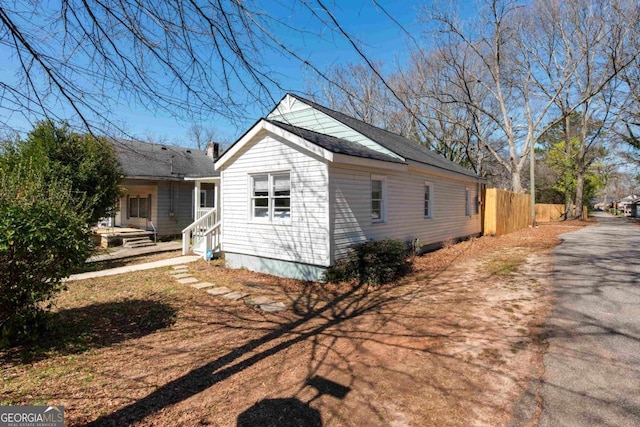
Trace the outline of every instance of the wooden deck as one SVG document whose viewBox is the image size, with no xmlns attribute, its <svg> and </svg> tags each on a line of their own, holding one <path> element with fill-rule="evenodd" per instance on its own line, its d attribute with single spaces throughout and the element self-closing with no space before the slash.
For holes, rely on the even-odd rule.
<svg viewBox="0 0 640 427">
<path fill-rule="evenodd" d="M 94 230 L 94 234 L 96 235 L 96 240 L 99 240 L 100 247 L 104 248 L 117 246 L 121 246 L 123 243 L 123 239 L 142 237 L 151 237 L 155 234 L 151 231 L 126 227 L 102 227 Z"/>
</svg>

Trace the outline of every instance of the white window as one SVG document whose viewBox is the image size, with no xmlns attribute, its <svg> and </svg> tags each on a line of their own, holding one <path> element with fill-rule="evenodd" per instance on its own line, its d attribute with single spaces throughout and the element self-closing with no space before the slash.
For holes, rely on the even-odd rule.
<svg viewBox="0 0 640 427">
<path fill-rule="evenodd" d="M 424 218 L 432 218 L 433 214 L 433 186 L 430 182 L 425 182 L 424 195 Z"/>
<path fill-rule="evenodd" d="M 284 173 L 274 173 L 257 175 L 251 176 L 251 217 L 255 220 L 273 222 L 285 222 L 289 220 L 291 215 L 291 191 L 290 172 Z"/>
<path fill-rule="evenodd" d="M 465 215 L 467 216 L 471 216 L 471 192 L 467 187 L 465 190 Z"/>
<path fill-rule="evenodd" d="M 373 223 L 384 222 L 386 218 L 386 181 L 384 177 L 372 176 L 371 179 L 371 218 Z"/>
</svg>

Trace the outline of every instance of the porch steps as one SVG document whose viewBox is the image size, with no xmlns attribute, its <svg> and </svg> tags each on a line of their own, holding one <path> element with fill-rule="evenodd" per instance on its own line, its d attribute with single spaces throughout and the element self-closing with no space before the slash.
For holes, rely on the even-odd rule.
<svg viewBox="0 0 640 427">
<path fill-rule="evenodd" d="M 127 248 L 132 248 L 130 249 L 157 245 L 147 236 L 139 237 L 123 238 L 123 246 Z"/>
</svg>

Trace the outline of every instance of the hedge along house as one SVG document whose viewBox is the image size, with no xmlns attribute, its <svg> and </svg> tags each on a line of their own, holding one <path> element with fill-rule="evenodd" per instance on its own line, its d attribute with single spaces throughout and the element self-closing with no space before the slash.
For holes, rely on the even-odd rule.
<svg viewBox="0 0 640 427">
<path fill-rule="evenodd" d="M 219 183 L 219 176 L 214 167 L 215 150 L 211 144 L 207 152 L 182 147 L 134 141 L 116 140 L 113 145 L 125 177 L 121 184 L 125 194 L 119 199 L 119 208 L 114 218 L 114 226 L 119 227 L 128 227 L 157 232 L 158 237 L 180 235 L 184 228 L 194 221 L 198 214 L 197 208 L 200 212 L 215 209 Z M 197 191 L 194 191 L 194 180 L 198 180 Z"/>
<path fill-rule="evenodd" d="M 468 170 L 435 154 L 412 141 L 293 95 L 286 95 L 267 117 L 260 120 L 220 157 L 215 166 L 221 174 L 222 246 L 228 266 L 289 277 L 318 280 L 325 269 L 347 254 L 350 246 L 364 241 L 388 238 L 417 242 L 422 246 L 481 233 L 480 196 L 484 181 Z"/>
</svg>

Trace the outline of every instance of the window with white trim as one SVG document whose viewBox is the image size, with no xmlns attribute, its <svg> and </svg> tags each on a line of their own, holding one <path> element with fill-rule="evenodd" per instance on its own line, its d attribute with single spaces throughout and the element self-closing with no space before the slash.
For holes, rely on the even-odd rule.
<svg viewBox="0 0 640 427">
<path fill-rule="evenodd" d="M 433 214 L 433 185 L 429 182 L 425 182 L 424 193 L 424 218 L 432 218 Z"/>
<path fill-rule="evenodd" d="M 373 223 L 385 222 L 386 217 L 386 181 L 384 177 L 372 176 L 371 179 L 371 218 Z"/>
<path fill-rule="evenodd" d="M 466 188 L 465 191 L 465 215 L 467 216 L 471 216 L 471 193 L 470 189 Z"/>
<path fill-rule="evenodd" d="M 283 173 L 274 173 L 255 175 L 251 176 L 251 218 L 258 221 L 275 222 L 289 222 L 291 214 L 291 184 L 289 172 Z"/>
</svg>

